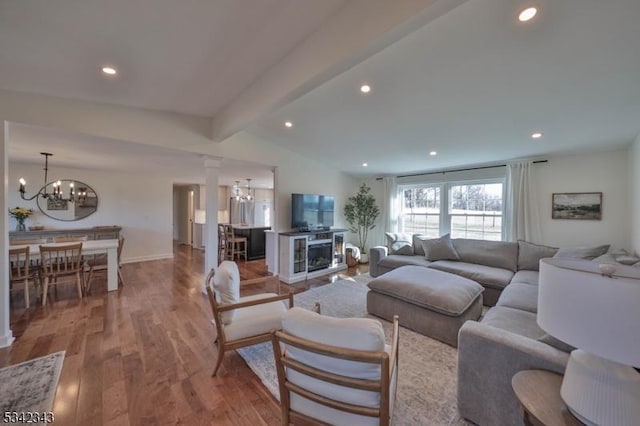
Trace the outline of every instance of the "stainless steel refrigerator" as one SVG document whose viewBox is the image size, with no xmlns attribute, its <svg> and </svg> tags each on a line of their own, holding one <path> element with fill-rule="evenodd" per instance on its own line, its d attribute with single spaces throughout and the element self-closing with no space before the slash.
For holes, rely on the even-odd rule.
<svg viewBox="0 0 640 426">
<path fill-rule="evenodd" d="M 230 224 L 254 225 L 254 215 L 255 203 L 253 199 L 251 200 L 241 199 L 237 201 L 235 197 L 231 197 L 230 202 Z"/>
</svg>

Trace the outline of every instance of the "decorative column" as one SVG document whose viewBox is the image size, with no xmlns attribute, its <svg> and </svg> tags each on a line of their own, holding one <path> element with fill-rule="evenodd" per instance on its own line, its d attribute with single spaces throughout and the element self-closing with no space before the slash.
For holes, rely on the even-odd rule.
<svg viewBox="0 0 640 426">
<path fill-rule="evenodd" d="M 205 249 L 205 264 L 204 277 L 205 279 L 210 270 L 218 267 L 218 220 L 217 216 L 218 210 L 218 191 L 220 170 L 222 159 L 221 157 L 210 157 L 205 160 L 205 174 L 206 178 L 205 185 L 205 190 L 206 194 L 205 201 L 206 218 L 205 231 L 205 239 L 204 243 Z M 202 282 L 201 291 L 206 294 L 206 281 Z"/>
<path fill-rule="evenodd" d="M 0 173 L 3 178 L 3 196 L 0 197 L 0 211 L 2 214 L 2 220 L 0 220 L 0 233 L 1 237 L 0 244 L 0 347 L 6 347 L 11 345 L 14 340 L 10 326 L 9 303 L 9 276 L 8 253 L 8 208 L 7 204 L 8 182 L 8 153 L 9 131 L 9 122 L 3 121 L 0 130 Z"/>
</svg>

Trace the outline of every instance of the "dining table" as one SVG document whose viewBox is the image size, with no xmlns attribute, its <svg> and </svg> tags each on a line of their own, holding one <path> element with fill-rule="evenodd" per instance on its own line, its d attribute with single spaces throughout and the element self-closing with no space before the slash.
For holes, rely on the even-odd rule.
<svg viewBox="0 0 640 426">
<path fill-rule="evenodd" d="M 82 255 L 88 255 L 107 254 L 107 291 L 116 291 L 118 288 L 118 265 L 117 252 L 119 241 L 118 239 L 104 239 L 100 240 L 92 240 L 82 241 Z M 26 245 L 12 245 L 11 248 L 20 248 L 25 246 L 29 247 L 30 257 L 35 259 L 40 257 L 40 245 L 50 247 L 63 246 L 76 243 L 65 242 L 63 243 L 50 243 Z"/>
</svg>

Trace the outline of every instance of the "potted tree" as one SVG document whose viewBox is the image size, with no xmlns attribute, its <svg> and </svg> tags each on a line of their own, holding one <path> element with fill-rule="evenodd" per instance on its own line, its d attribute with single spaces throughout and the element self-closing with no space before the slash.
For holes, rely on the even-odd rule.
<svg viewBox="0 0 640 426">
<path fill-rule="evenodd" d="M 370 189 L 364 182 L 360 187 L 358 193 L 354 196 L 348 198 L 348 201 L 344 208 L 344 213 L 346 220 L 349 224 L 349 230 L 358 235 L 358 244 L 361 254 L 361 262 L 364 263 L 368 262 L 368 254 L 365 250 L 369 231 L 375 227 L 375 222 L 380 213 L 380 211 L 376 203 L 375 197 L 370 193 Z"/>
</svg>

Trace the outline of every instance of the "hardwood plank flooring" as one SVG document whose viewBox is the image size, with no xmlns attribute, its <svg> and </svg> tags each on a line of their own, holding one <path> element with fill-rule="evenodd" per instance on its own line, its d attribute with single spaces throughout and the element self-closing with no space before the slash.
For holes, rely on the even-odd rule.
<svg viewBox="0 0 640 426">
<path fill-rule="evenodd" d="M 90 295 L 80 301 L 72 285 L 51 289 L 47 306 L 43 307 L 35 303 L 26 311 L 20 292 L 12 292 L 10 320 L 16 341 L 11 347 L 0 349 L 0 368 L 61 350 L 67 350 L 54 404 L 55 424 L 66 425 L 247 425 L 251 426 L 280 424 L 280 411 L 277 402 L 236 352 L 227 353 L 217 376 L 210 377 L 218 354 L 214 343 L 215 329 L 210 322 L 212 315 L 207 298 L 199 291 L 203 278 L 203 252 L 184 245 L 176 245 L 174 259 L 125 264 L 122 269 L 126 285 L 116 292 L 106 293 L 106 278 L 101 274 L 95 278 Z M 367 265 L 358 265 L 340 273 L 288 286 L 275 278 L 254 280 L 268 275 L 264 260 L 239 262 L 241 279 L 253 281 L 240 289 L 243 296 L 267 291 L 285 293 L 292 289 L 299 292 L 335 281 L 341 276 L 350 276 L 368 272 Z"/>
</svg>

